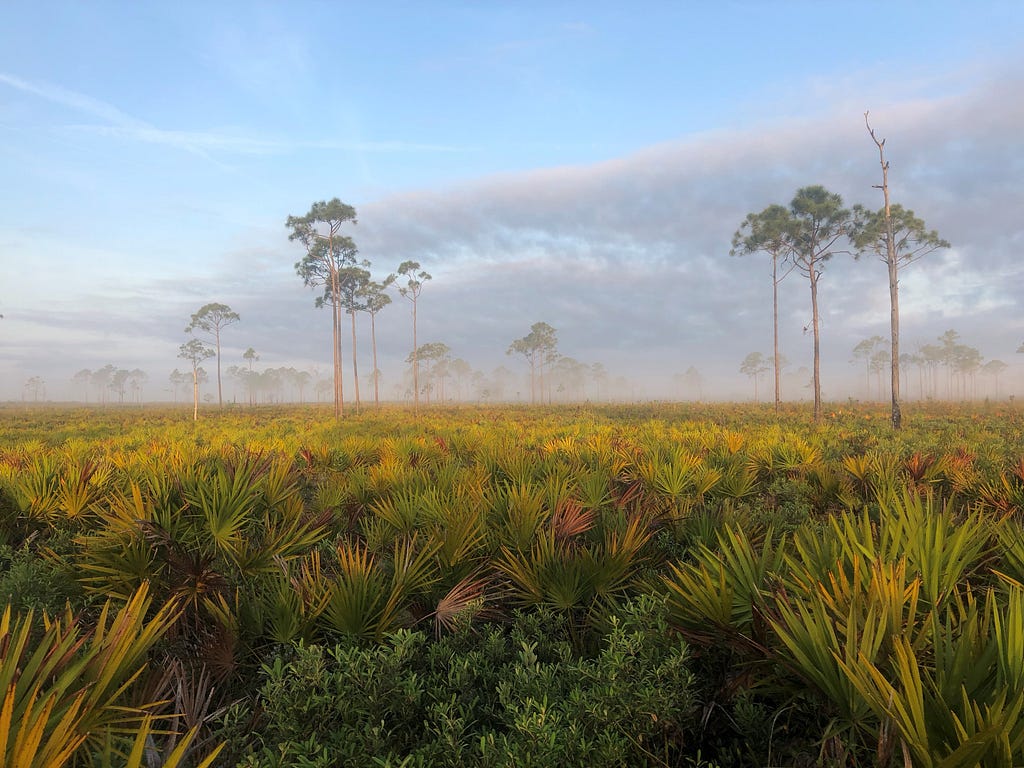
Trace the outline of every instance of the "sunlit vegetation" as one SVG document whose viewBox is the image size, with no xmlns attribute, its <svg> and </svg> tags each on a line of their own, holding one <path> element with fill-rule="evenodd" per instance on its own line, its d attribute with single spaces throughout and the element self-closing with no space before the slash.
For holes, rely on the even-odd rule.
<svg viewBox="0 0 1024 768">
<path fill-rule="evenodd" d="M 651 765 L 1010 766 L 1024 762 L 1024 415 L 1012 407 L 916 407 L 905 429 L 893 434 L 884 408 L 825 406 L 820 424 L 784 404 L 778 417 L 771 405 L 372 409 L 335 422 L 328 407 L 218 413 L 194 423 L 179 409 L 0 410 L 0 669 L 0 762 L 6 765 L 455 766 Z"/>
</svg>

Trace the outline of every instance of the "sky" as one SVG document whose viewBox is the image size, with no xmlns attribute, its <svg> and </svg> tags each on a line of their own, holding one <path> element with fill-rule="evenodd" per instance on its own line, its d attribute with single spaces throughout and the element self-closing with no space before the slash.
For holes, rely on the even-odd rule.
<svg viewBox="0 0 1024 768">
<path fill-rule="evenodd" d="M 730 257 L 731 237 L 748 213 L 790 201 L 799 188 L 820 183 L 852 205 L 881 208 L 879 156 L 864 125 L 864 111 L 885 146 L 892 200 L 912 209 L 952 245 L 907 269 L 901 277 L 902 340 L 910 351 L 952 328 L 988 360 L 1004 360 L 1003 394 L 1024 391 L 1024 265 L 1024 4 L 1017 2 L 844 2 L 790 1 L 656 2 L 207 3 L 43 2 L 0 3 L 0 395 L 0 400 L 23 400 L 31 377 L 41 377 L 51 401 L 84 397 L 73 374 L 107 365 L 147 371 L 146 399 L 170 399 L 169 373 L 189 365 L 177 356 L 191 314 L 210 301 L 228 304 L 242 319 L 223 333 L 222 365 L 241 365 L 247 347 L 259 352 L 259 367 L 291 366 L 323 376 L 331 366 L 330 317 L 295 272 L 302 246 L 289 241 L 285 220 L 335 196 L 356 208 L 358 222 L 348 230 L 378 279 L 413 259 L 432 275 L 418 302 L 418 341 L 439 341 L 485 374 L 502 365 L 523 377 L 527 364 L 505 352 L 538 321 L 557 329 L 560 352 L 586 364 L 601 363 L 635 399 L 669 397 L 679 374 L 695 366 L 709 396 L 749 400 L 753 386 L 738 369 L 748 352 L 771 353 L 771 273 L 767 256 Z M 851 351 L 861 339 L 889 333 L 888 283 L 884 263 L 839 253 L 827 265 L 820 284 L 823 393 L 833 399 L 864 395 L 863 374 Z M 793 273 L 780 285 L 780 342 L 791 369 L 785 398 L 809 398 L 800 368 L 812 364 L 808 281 Z M 395 395 L 412 345 L 411 305 L 393 292 L 393 303 L 376 318 L 384 395 Z M 359 348 L 361 372 L 370 372 L 369 323 L 361 318 Z"/>
</svg>

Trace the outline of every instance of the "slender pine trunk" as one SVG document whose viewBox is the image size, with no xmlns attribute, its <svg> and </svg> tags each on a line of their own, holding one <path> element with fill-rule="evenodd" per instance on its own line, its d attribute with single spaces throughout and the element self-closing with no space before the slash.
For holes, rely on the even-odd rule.
<svg viewBox="0 0 1024 768">
<path fill-rule="evenodd" d="M 774 370 L 775 402 L 774 406 L 776 415 L 778 415 L 780 411 L 781 390 L 780 383 L 780 364 L 779 341 L 778 318 L 778 290 L 777 267 L 777 255 L 772 252 L 773 297 L 773 340 Z"/>
<path fill-rule="evenodd" d="M 194 408 L 193 416 L 193 420 L 197 422 L 198 416 L 198 367 L 194 366 L 193 373 Z"/>
<path fill-rule="evenodd" d="M 810 282 L 812 309 L 813 343 L 813 372 L 814 406 L 813 417 L 815 421 L 821 420 L 822 410 L 820 378 L 820 351 L 819 318 L 817 296 L 817 285 L 820 273 L 816 271 L 815 259 L 811 259 L 810 264 Z"/>
<path fill-rule="evenodd" d="M 343 416 L 343 391 L 342 368 L 342 347 L 340 294 L 337 270 L 332 267 L 331 272 L 332 329 L 334 390 L 335 415 L 337 419 Z"/>
<path fill-rule="evenodd" d="M 356 412 L 358 412 L 360 407 L 360 394 L 358 374 L 357 351 L 356 324 L 356 312 L 351 310 L 352 359 L 354 381 L 354 391 Z"/>
<path fill-rule="evenodd" d="M 375 409 L 379 409 L 379 382 L 378 365 L 375 334 L 375 313 L 370 312 L 371 322 L 371 338 L 373 366 L 374 396 Z"/>
<path fill-rule="evenodd" d="M 221 363 L 221 353 L 219 331 L 219 327 L 215 329 L 216 354 L 217 362 L 217 375 L 218 397 L 218 407 L 222 409 L 223 405 L 222 394 Z"/>
<path fill-rule="evenodd" d="M 413 362 L 414 390 L 414 412 L 418 412 L 419 398 L 418 373 L 418 351 L 417 328 L 417 311 L 416 300 L 414 297 L 413 302 Z"/>
</svg>

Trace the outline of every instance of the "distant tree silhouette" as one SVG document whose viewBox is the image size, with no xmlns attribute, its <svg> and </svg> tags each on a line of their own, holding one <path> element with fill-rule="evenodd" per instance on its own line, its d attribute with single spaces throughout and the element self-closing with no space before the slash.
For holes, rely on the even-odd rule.
<svg viewBox="0 0 1024 768">
<path fill-rule="evenodd" d="M 209 303 L 200 308 L 196 313 L 192 314 L 190 322 L 185 330 L 189 333 L 193 333 L 198 330 L 204 332 L 214 341 L 217 365 L 218 406 L 223 407 L 221 375 L 221 333 L 224 328 L 239 321 L 241 317 L 227 305 L 220 303 Z"/>
<path fill-rule="evenodd" d="M 412 305 L 413 321 L 413 349 L 411 355 L 412 360 L 414 409 L 418 409 L 419 399 L 419 366 L 417 332 L 417 322 L 418 300 L 425 282 L 433 278 L 430 274 L 421 269 L 421 265 L 417 261 L 408 260 L 400 264 L 396 273 L 406 279 L 406 285 L 398 287 L 400 295 L 410 301 Z"/>
</svg>

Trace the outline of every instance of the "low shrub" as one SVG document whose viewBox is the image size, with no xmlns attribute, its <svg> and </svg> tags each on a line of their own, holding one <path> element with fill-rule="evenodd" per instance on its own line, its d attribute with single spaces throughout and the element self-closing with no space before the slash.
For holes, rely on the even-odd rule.
<svg viewBox="0 0 1024 768">
<path fill-rule="evenodd" d="M 476 633 L 468 628 L 434 641 L 422 633 L 404 630 L 391 634 L 383 644 L 342 643 L 331 647 L 298 644 L 262 667 L 264 682 L 252 712 L 237 706 L 225 720 L 222 737 L 234 742 L 231 731 L 255 720 L 259 736 L 247 753 L 235 755 L 239 766 L 258 768 L 366 766 L 371 764 L 400 766 L 606 766 L 675 764 L 689 746 L 696 723 L 687 645 L 667 627 L 660 602 L 643 597 L 612 619 L 612 627 L 595 657 L 583 658 L 574 653 L 564 623 L 550 610 L 517 613 L 509 626 L 491 625 Z"/>
</svg>

